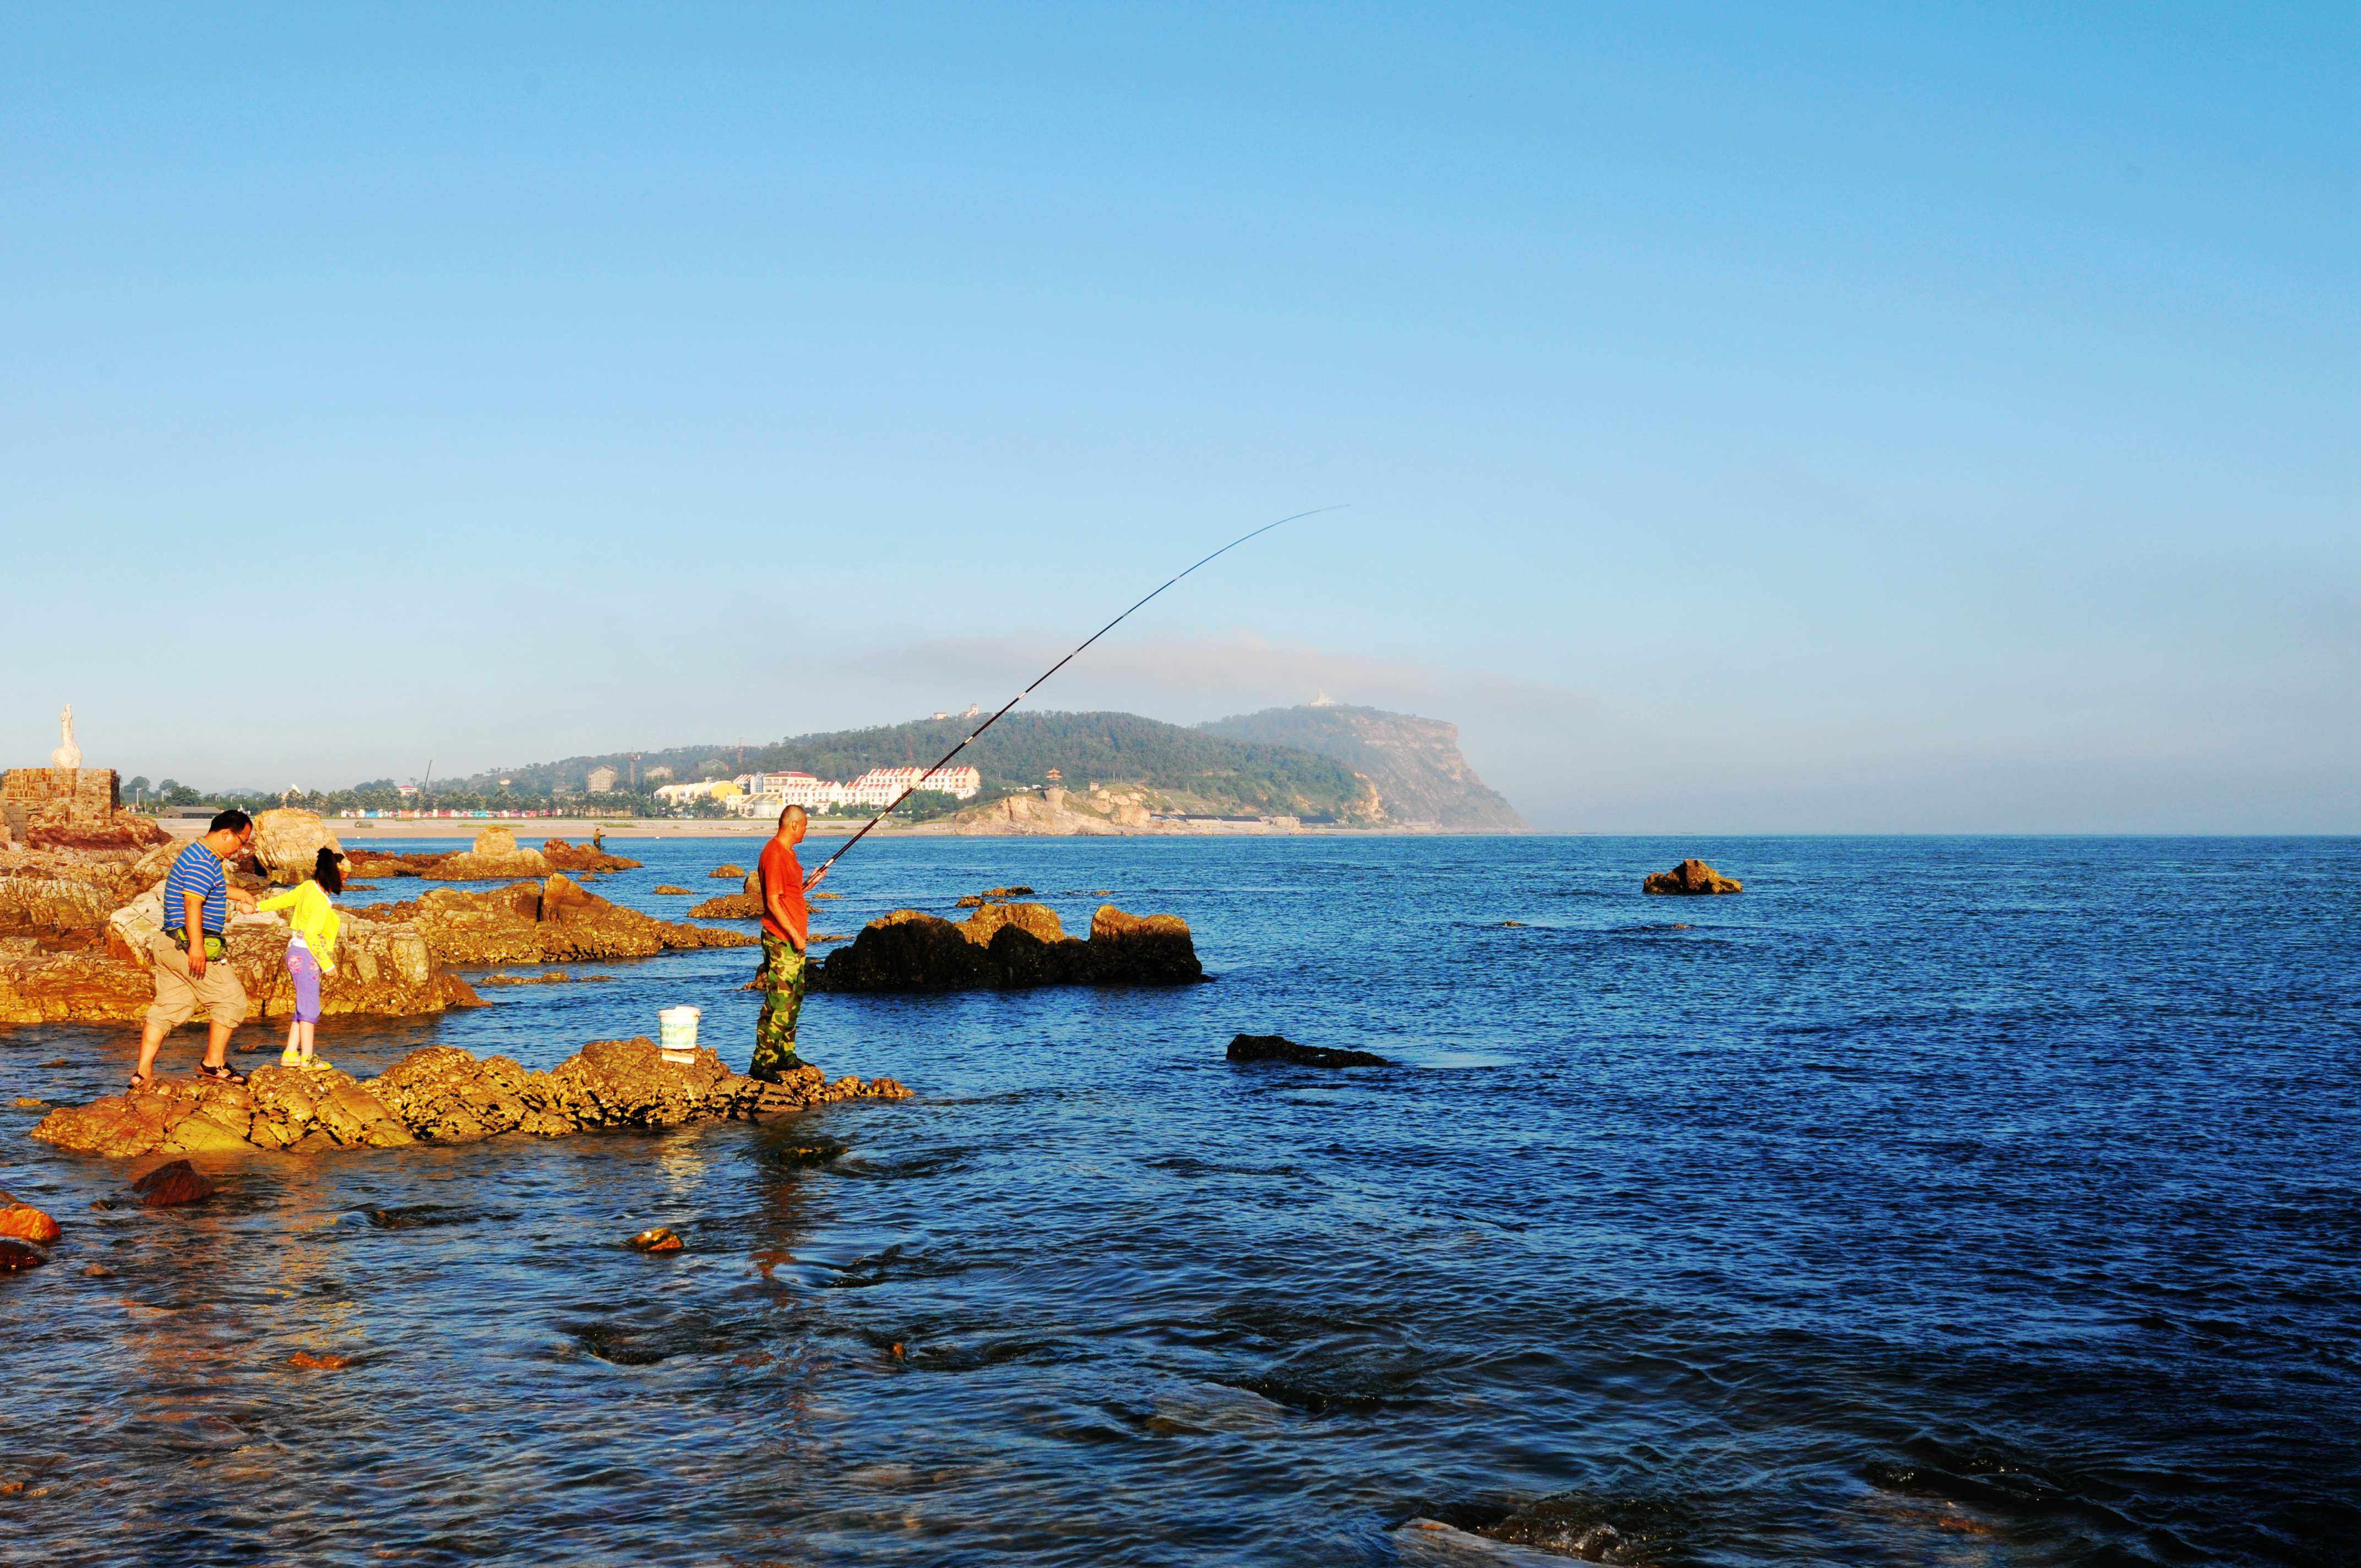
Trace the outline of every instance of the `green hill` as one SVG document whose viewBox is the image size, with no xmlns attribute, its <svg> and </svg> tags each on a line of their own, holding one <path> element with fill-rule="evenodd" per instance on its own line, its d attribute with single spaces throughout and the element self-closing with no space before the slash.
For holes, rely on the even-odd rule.
<svg viewBox="0 0 2361 1568">
<path fill-rule="evenodd" d="M 978 769 L 985 798 L 1042 786 L 1053 767 L 1070 785 L 1120 782 L 1148 785 L 1183 808 L 1223 814 L 1279 814 L 1362 821 L 1367 807 L 1367 789 L 1348 766 L 1299 747 L 1235 740 L 1126 713 L 1016 712 L 1008 715 L 958 758 Z M 667 768 L 677 781 L 731 776 L 743 772 L 796 771 L 847 781 L 873 767 L 924 765 L 934 762 L 968 733 L 975 719 L 952 718 L 799 736 L 764 746 L 700 745 L 642 752 L 637 768 L 644 789 L 652 769 Z M 566 795 L 585 791 L 593 768 L 613 766 L 628 782 L 632 765 L 629 753 L 609 753 L 490 771 L 456 786 L 489 791 L 505 777 L 520 795 Z"/>
</svg>

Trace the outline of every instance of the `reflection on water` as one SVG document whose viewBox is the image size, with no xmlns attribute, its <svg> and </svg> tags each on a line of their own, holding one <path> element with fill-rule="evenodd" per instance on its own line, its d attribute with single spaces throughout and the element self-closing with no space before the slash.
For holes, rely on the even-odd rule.
<svg viewBox="0 0 2361 1568">
<path fill-rule="evenodd" d="M 1256 842 L 889 841 L 844 867 L 832 927 L 1015 880 L 1189 916 L 1218 983 L 1182 991 L 812 1000 L 806 1050 L 826 1068 L 900 1076 L 919 1100 L 840 1107 L 775 1124 L 214 1162 L 222 1196 L 191 1211 L 113 1207 L 129 1173 L 32 1146 L 10 1115 L 1 1179 L 69 1226 L 50 1267 L 0 1282 L 9 1346 L 0 1560 L 49 1563 L 2033 1563 L 2349 1561 L 2360 1494 L 2361 1036 L 2353 1020 L 2356 845 L 2233 842 L 1312 840 Z M 708 1039 L 741 1058 L 753 1024 L 748 954 L 719 950 L 600 967 L 615 982 L 498 989 L 490 1009 L 398 1025 L 323 1026 L 323 1049 L 363 1073 L 431 1040 L 548 1066 L 591 1037 L 653 1031 L 660 1005 L 699 1004 Z M 120 1084 L 130 1030 L 0 1032 L 0 1094 L 82 1099 Z M 1231 1033 L 1270 1032 L 1392 1056 L 1407 1071 L 1332 1073 L 1224 1063 Z M 636 905 L 755 846 L 657 842 L 600 890 Z M 1637 894 L 1638 875 L 1692 851 L 1746 879 L 1743 896 L 1670 906 Z M 622 1242 L 660 1223 L 689 1245 L 651 1258 Z M 1071 929 L 1097 898 L 1052 896 Z"/>
</svg>

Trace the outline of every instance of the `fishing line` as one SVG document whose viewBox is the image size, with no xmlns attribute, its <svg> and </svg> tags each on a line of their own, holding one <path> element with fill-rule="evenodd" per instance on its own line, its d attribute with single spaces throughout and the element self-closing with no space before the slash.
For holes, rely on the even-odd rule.
<svg viewBox="0 0 2361 1568">
<path fill-rule="evenodd" d="M 919 774 L 917 781 L 865 824 L 807 878 L 803 885 L 807 891 L 839 860 L 932 776 L 1031 693 L 1133 613 L 1190 575 L 1230 551 L 1288 522 L 1346 507 L 1348 502 L 1296 513 L 1252 531 L 1208 554 L 1155 588 L 1071 651 L 987 718 L 940 760 Z"/>
</svg>

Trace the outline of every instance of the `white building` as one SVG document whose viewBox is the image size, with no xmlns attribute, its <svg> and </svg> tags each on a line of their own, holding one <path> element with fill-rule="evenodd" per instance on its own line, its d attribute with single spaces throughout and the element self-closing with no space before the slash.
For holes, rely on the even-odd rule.
<svg viewBox="0 0 2361 1568">
<path fill-rule="evenodd" d="M 884 807 L 912 788 L 950 795 L 964 801 L 981 791 L 980 773 L 972 767 L 946 768 L 927 772 L 912 767 L 871 769 L 847 786 L 850 804 Z"/>
<path fill-rule="evenodd" d="M 798 805 L 812 812 L 847 806 L 882 809 L 913 787 L 947 794 L 964 801 L 981 792 L 980 772 L 972 767 L 945 768 L 924 773 L 916 766 L 871 770 L 848 784 L 797 772 L 743 774 L 735 782 L 747 792 L 743 798 L 732 803 L 732 808 L 748 817 L 775 816 L 785 806 Z"/>
<path fill-rule="evenodd" d="M 590 793 L 600 794 L 610 793 L 615 789 L 620 778 L 619 771 L 611 766 L 599 766 L 589 771 L 587 781 L 588 789 Z"/>
</svg>

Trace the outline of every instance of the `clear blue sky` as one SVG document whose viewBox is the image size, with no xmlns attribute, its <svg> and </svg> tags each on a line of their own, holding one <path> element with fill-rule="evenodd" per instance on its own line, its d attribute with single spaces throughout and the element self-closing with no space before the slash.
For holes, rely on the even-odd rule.
<svg viewBox="0 0 2361 1568">
<path fill-rule="evenodd" d="M 2356 11 L 2327 6 L 854 8 L 18 8 L 0 47 L 0 560 L 8 586 L 0 761 L 39 762 L 70 699 L 92 762 L 203 784 L 320 786 L 640 745 L 770 738 L 992 700 L 1202 547 L 1290 510 L 1347 500 L 1191 579 L 1042 695 L 1047 707 L 1122 707 L 1183 722 L 1327 694 L 1458 720 L 1469 756 L 1541 826 L 1615 830 L 2361 830 L 2361 529 L 2356 526 Z"/>
</svg>

